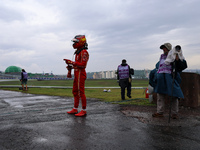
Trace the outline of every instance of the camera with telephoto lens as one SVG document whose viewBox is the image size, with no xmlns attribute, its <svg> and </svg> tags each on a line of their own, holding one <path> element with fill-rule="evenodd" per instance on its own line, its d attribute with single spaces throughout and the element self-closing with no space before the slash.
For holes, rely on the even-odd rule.
<svg viewBox="0 0 200 150">
<path fill-rule="evenodd" d="M 180 52 L 181 48 L 180 44 L 179 46 L 178 44 L 175 48 L 176 51 L 179 52 Z"/>
</svg>

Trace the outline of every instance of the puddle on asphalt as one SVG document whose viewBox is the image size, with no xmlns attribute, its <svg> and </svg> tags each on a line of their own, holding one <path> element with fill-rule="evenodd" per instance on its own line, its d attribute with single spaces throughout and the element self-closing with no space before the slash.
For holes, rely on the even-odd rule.
<svg viewBox="0 0 200 150">
<path fill-rule="evenodd" d="M 41 138 L 38 138 L 34 139 L 34 141 L 39 143 L 43 143 L 48 141 L 48 139 L 40 137 Z"/>
<path fill-rule="evenodd" d="M 13 107 L 20 108 L 24 108 L 23 105 L 13 105 Z"/>
</svg>

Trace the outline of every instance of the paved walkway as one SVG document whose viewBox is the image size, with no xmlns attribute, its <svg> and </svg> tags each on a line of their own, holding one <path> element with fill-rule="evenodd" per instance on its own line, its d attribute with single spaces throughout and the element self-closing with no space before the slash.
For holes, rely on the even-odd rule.
<svg viewBox="0 0 200 150">
<path fill-rule="evenodd" d="M 0 89 L 0 150 L 41 150 L 45 149 L 52 150 L 69 150 L 73 149 L 90 150 L 100 150 L 105 149 L 122 150 L 126 149 L 129 150 L 156 150 L 160 149 L 179 150 L 198 150 L 200 147 L 200 118 L 196 123 L 191 126 L 170 126 L 169 124 L 163 125 L 157 125 L 144 123 L 134 117 L 130 117 L 125 115 L 120 111 L 121 109 L 120 105 L 114 104 L 109 104 L 93 99 L 88 99 L 88 110 L 87 108 L 88 115 L 85 117 L 76 117 L 73 115 L 66 114 L 66 111 L 71 109 L 73 106 L 73 99 L 61 97 L 51 96 L 35 95 L 18 92 L 4 91 Z"/>
</svg>

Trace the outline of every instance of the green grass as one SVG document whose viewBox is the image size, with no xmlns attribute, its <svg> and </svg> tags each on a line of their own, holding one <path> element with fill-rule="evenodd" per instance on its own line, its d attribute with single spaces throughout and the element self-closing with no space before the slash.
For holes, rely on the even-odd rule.
<svg viewBox="0 0 200 150">
<path fill-rule="evenodd" d="M 28 85 L 37 86 L 72 86 L 73 84 L 73 80 L 44 80 L 40 81 L 34 80 L 28 80 Z M 5 82 L 0 82 L 0 85 L 19 85 L 22 83 L 19 81 L 3 81 Z"/>
<path fill-rule="evenodd" d="M 44 80 L 40 81 L 34 80 L 29 80 L 28 83 L 28 85 L 37 86 L 73 86 L 73 80 Z M 85 86 L 88 87 L 119 87 L 117 80 L 113 79 L 107 79 L 95 80 L 89 79 L 85 81 Z M 147 87 L 148 85 L 148 80 L 144 80 L 140 79 L 142 80 L 133 80 L 132 83 L 132 87 Z M 20 85 L 20 81 L 3 81 L 5 82 L 0 82 L 0 85 Z"/>
<path fill-rule="evenodd" d="M 148 99 L 145 99 L 144 89 L 132 89 L 131 95 L 133 96 L 130 100 L 127 96 L 125 101 L 121 101 L 121 92 L 120 88 L 115 89 L 111 89 L 111 92 L 103 92 L 103 88 L 99 88 L 87 89 L 86 87 L 85 92 L 87 98 L 94 98 L 99 99 L 106 102 L 113 103 L 121 104 L 138 105 L 155 105 L 150 103 L 149 103 Z M 22 91 L 17 88 L 2 88 L 0 89 L 16 91 L 25 93 L 36 94 L 47 95 L 54 96 L 73 97 L 72 90 L 73 89 L 66 89 L 46 88 L 31 88 L 26 92 L 27 91 Z M 41 86 L 73 86 L 73 80 L 62 80 L 44 81 L 30 80 L 29 82 L 28 80 L 28 85 Z M 119 87 L 117 80 L 112 79 L 114 80 L 86 80 L 85 86 L 88 87 Z M 148 80 L 133 80 L 132 83 L 132 87 L 147 87 L 148 85 Z M 5 82 L 0 82 L 0 85 L 20 85 L 20 81 L 7 81 Z"/>
</svg>

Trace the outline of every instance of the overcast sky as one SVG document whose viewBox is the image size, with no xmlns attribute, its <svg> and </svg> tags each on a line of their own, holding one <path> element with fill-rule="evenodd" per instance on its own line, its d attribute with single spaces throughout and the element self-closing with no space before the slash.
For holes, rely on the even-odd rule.
<svg viewBox="0 0 200 150">
<path fill-rule="evenodd" d="M 37 73 L 43 73 L 66 74 L 67 72 L 63 58 L 72 59 L 74 51 L 71 40 L 76 34 L 85 34 L 89 47 L 88 51 L 90 56 L 86 71 L 88 72 L 112 70 L 116 70 L 122 59 L 126 59 L 128 64 L 135 69 L 153 69 L 158 60 L 162 52 L 159 48 L 163 43 L 170 42 L 174 48 L 178 44 L 182 46 L 183 54 L 187 61 L 189 69 L 200 69 L 200 8 L 200 0 L 109 0 L 0 0 L 0 70 L 3 71 L 9 66 L 17 66 L 23 68 L 28 72 Z"/>
</svg>

